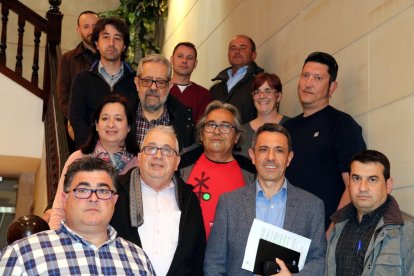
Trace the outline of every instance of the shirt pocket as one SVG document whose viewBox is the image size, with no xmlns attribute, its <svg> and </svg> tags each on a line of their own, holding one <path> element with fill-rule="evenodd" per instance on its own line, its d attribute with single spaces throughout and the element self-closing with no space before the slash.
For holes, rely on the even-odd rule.
<svg viewBox="0 0 414 276">
<path fill-rule="evenodd" d="M 396 251 L 394 252 L 387 250 L 387 252 L 382 252 L 378 257 L 375 262 L 374 267 L 375 273 L 372 275 L 402 275 L 402 260 L 400 256 L 399 252 Z"/>
</svg>

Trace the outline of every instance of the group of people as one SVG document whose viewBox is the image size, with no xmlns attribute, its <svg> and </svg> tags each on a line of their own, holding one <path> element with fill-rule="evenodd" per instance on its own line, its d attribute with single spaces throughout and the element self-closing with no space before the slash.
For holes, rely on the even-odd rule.
<svg viewBox="0 0 414 276">
<path fill-rule="evenodd" d="M 45 217 L 52 230 L 29 236 L 5 248 L 0 254 L 0 269 L 5 275 L 36 274 L 201 275 L 253 275 L 242 267 L 249 231 L 255 218 L 312 240 L 301 275 L 414 275 L 414 221 L 400 210 L 396 201 L 390 194 L 393 186 L 389 162 L 385 155 L 375 150 L 366 150 L 361 128 L 351 116 L 330 106 L 329 101 L 337 87 L 338 64 L 331 55 L 321 52 L 312 53 L 305 60 L 298 83 L 298 97 L 304 112 L 291 119 L 279 113 L 283 85 L 278 75 L 266 72 L 255 63 L 257 54 L 254 41 L 246 35 L 238 35 L 231 39 L 228 49 L 229 66 L 212 79 L 217 82 L 208 90 L 190 80 L 197 63 L 197 50 L 191 42 L 180 42 L 174 49 L 170 61 L 161 55 L 149 55 L 140 60 L 136 74 L 124 61 L 129 42 L 129 33 L 124 22 L 116 18 L 99 19 L 96 13 L 86 10 L 78 17 L 78 30 L 83 40 L 75 49 L 63 55 L 59 68 L 59 105 L 73 130 L 76 148 L 65 164 L 53 205 Z M 292 275 L 282 259 L 276 259 L 281 275 Z"/>
</svg>

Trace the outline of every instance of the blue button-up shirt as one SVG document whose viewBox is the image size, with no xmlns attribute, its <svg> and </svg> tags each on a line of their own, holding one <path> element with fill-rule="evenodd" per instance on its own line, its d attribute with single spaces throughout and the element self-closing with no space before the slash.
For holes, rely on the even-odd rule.
<svg viewBox="0 0 414 276">
<path fill-rule="evenodd" d="M 227 70 L 227 71 L 229 78 L 227 82 L 227 91 L 230 92 L 230 91 L 245 75 L 247 71 L 248 66 L 245 66 L 241 68 L 233 75 L 232 73 L 232 69 L 231 68 Z"/>
<path fill-rule="evenodd" d="M 256 179 L 256 218 L 267 223 L 269 223 L 278 227 L 283 228 L 284 219 L 285 215 L 286 208 L 287 194 L 287 182 L 285 177 L 284 182 L 280 190 L 274 195 L 270 199 L 266 198 L 265 194 L 258 182 Z"/>
<path fill-rule="evenodd" d="M 118 80 L 122 77 L 124 72 L 124 67 L 122 63 L 121 66 L 121 67 L 117 74 L 113 75 L 108 74 L 103 65 L 101 62 L 102 61 L 99 61 L 98 68 L 98 70 L 100 74 L 104 79 L 111 87 L 112 88 Z"/>
</svg>

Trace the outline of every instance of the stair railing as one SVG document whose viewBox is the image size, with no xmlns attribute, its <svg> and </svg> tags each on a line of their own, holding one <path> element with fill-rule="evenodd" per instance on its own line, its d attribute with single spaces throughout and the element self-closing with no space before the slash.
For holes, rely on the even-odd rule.
<svg viewBox="0 0 414 276">
<path fill-rule="evenodd" d="M 44 122 L 45 129 L 48 199 L 49 204 L 53 201 L 61 171 L 68 156 L 68 151 L 63 116 L 57 104 L 57 97 L 56 88 L 58 64 L 61 54 L 60 46 L 61 38 L 62 15 L 59 10 L 61 0 L 49 0 L 50 7 L 45 19 L 41 16 L 17 0 L 0 0 L 1 8 L 1 27 L 0 50 L 0 72 L 21 85 L 35 95 L 43 100 L 43 113 L 41 118 Z M 9 15 L 11 12 L 17 15 L 17 50 L 15 60 L 14 68 L 8 67 L 7 47 L 12 44 L 7 41 Z M 26 24 L 33 25 L 33 60 L 31 63 L 31 73 L 29 78 L 25 78 L 23 69 L 24 51 L 24 37 Z M 44 63 L 43 68 L 40 68 L 39 59 L 41 48 L 41 38 L 45 36 L 44 59 Z M 39 85 L 39 69 L 43 74 L 43 81 L 42 86 Z"/>
</svg>

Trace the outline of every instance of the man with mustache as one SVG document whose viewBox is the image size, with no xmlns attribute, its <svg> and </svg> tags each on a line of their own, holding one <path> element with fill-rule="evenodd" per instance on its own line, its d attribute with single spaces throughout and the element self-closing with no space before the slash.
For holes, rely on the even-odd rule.
<svg viewBox="0 0 414 276">
<path fill-rule="evenodd" d="M 240 116 L 237 108 L 228 103 L 223 103 L 219 101 L 213 101 L 207 107 L 197 126 L 197 132 L 200 143 L 188 148 L 181 156 L 180 169 L 181 176 L 185 182 L 194 186 L 194 191 L 198 196 L 203 213 L 204 224 L 207 236 L 209 236 L 211 228 L 214 223 L 214 217 L 219 196 L 225 192 L 229 192 L 253 182 L 255 170 L 249 159 L 233 150 L 242 138 L 243 131 L 240 122 Z"/>
<path fill-rule="evenodd" d="M 173 126 L 176 133 L 180 148 L 184 148 L 190 146 L 194 141 L 194 123 L 191 108 L 186 107 L 177 99 L 173 96 L 169 94 L 169 83 L 171 79 L 172 71 L 172 66 L 166 57 L 156 54 L 151 54 L 141 59 L 137 69 L 137 75 L 134 80 L 139 99 L 136 115 L 137 133 L 137 142 L 140 147 L 143 140 L 149 129 L 157 125 Z"/>
<path fill-rule="evenodd" d="M 245 35 L 236 35 L 230 42 L 228 48 L 228 59 L 231 66 L 221 71 L 212 81 L 219 81 L 210 88 L 213 100 L 219 100 L 223 102 L 229 103 L 237 107 L 241 115 L 241 123 L 244 124 L 256 118 L 257 114 L 251 95 L 252 82 L 255 75 L 264 71 L 254 61 L 257 55 L 254 41 L 249 37 Z"/>
<path fill-rule="evenodd" d="M 136 108 L 137 97 L 133 81 L 135 73 L 125 61 L 126 54 L 130 41 L 129 34 L 129 30 L 125 22 L 118 18 L 105 18 L 98 21 L 92 33 L 92 40 L 100 58 L 93 63 L 89 70 L 81 72 L 75 76 L 72 87 L 69 108 L 69 119 L 74 131 L 76 147 L 79 148 L 86 140 L 90 126 L 93 122 L 93 115 L 96 107 L 105 96 L 111 93 L 118 93 L 128 98 L 134 109 Z"/>
</svg>

